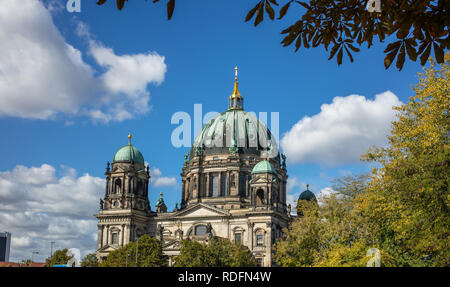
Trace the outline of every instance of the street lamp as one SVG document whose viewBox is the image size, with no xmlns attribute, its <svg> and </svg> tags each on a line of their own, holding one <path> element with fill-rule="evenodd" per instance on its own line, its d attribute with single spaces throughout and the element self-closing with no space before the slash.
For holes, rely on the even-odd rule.
<svg viewBox="0 0 450 287">
<path fill-rule="evenodd" d="M 126 260 L 126 267 L 128 267 L 128 258 L 130 257 L 130 253 L 128 252 L 127 251 Z"/>
<path fill-rule="evenodd" d="M 50 245 L 51 248 L 50 253 L 50 261 L 51 259 L 53 254 L 52 253 L 53 248 L 53 244 L 56 242 L 52 241 L 50 243 L 51 247 Z"/>
<path fill-rule="evenodd" d="M 40 253 L 36 251 L 32 251 L 32 256 L 31 263 L 35 262 L 34 261 L 34 254 L 38 254 Z"/>
<path fill-rule="evenodd" d="M 138 249 L 139 245 L 138 244 L 139 240 L 139 236 L 136 241 L 136 246 L 137 244 L 136 249 L 136 260 L 135 267 L 138 267 Z"/>
</svg>

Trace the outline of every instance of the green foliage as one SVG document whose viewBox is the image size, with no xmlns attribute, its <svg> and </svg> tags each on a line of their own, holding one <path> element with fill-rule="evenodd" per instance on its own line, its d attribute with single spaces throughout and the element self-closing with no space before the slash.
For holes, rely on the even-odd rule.
<svg viewBox="0 0 450 287">
<path fill-rule="evenodd" d="M 449 230 L 450 224 L 449 208 L 450 204 L 449 181 L 450 169 L 449 138 L 450 118 L 448 113 L 450 105 L 449 52 L 446 56 L 446 62 L 438 70 L 431 58 L 430 65 L 420 77 L 419 83 L 415 88 L 416 95 L 405 105 L 394 109 L 398 111 L 397 120 L 393 122 L 388 147 L 370 149 L 363 159 L 378 163 L 379 168 L 374 168 L 369 176 L 363 175 L 344 177 L 335 181 L 333 188 L 337 193 L 323 199 L 320 207 L 306 201 L 302 207 L 303 217 L 294 221 L 285 233 L 285 237 L 275 244 L 275 261 L 282 266 L 365 266 L 369 258 L 365 255 L 368 249 L 376 248 L 381 252 L 381 266 L 450 266 Z"/>
<path fill-rule="evenodd" d="M 245 267 L 256 266 L 256 264 L 252 254 L 248 248 L 240 244 L 236 244 L 227 239 L 221 238 L 213 238 L 206 244 L 197 242 L 197 241 L 186 240 L 182 241 L 182 247 L 181 245 L 180 255 L 175 258 L 175 266 L 178 267 Z"/>
<path fill-rule="evenodd" d="M 81 264 L 82 267 L 98 267 L 98 261 L 95 253 L 92 253 L 88 254 L 82 259 Z"/>
<path fill-rule="evenodd" d="M 274 246 L 275 251 L 274 256 L 274 260 L 278 265 L 286 267 L 295 267 L 311 266 L 313 263 L 316 250 L 319 250 L 320 246 L 320 235 L 322 228 L 318 221 L 318 212 L 319 206 L 312 202 L 305 201 L 302 210 L 303 213 L 301 218 L 296 218 L 285 232 L 285 237 L 281 240 L 277 241 Z"/>
<path fill-rule="evenodd" d="M 285 232 L 285 237 L 276 242 L 274 246 L 275 251 L 274 258 L 278 265 L 288 267 L 340 266 L 355 267 L 365 266 L 370 258 L 366 256 L 367 250 L 374 247 L 380 249 L 371 239 L 366 227 L 365 218 L 354 209 L 354 198 L 348 195 L 350 190 L 352 193 L 364 184 L 360 181 L 363 176 L 355 176 L 339 180 L 339 186 L 341 190 L 327 197 L 322 197 L 320 205 L 313 201 L 304 201 L 302 207 L 302 217 L 296 218 Z M 392 266 L 392 260 L 387 252 L 381 251 L 381 261 L 384 266 Z"/>
<path fill-rule="evenodd" d="M 445 0 L 435 1 L 431 0 L 399 1 L 380 1 L 381 7 L 381 12 L 369 12 L 366 7 L 369 0 L 330 1 L 326 0 L 312 0 L 308 1 L 278 0 L 284 3 L 280 6 L 276 0 L 257 0 L 256 5 L 247 13 L 245 21 L 249 21 L 254 18 L 254 27 L 264 21 L 264 14 L 268 15 L 269 19 L 275 20 L 276 14 L 274 7 L 280 7 L 278 20 L 284 18 L 294 5 L 297 19 L 287 28 L 280 33 L 286 35 L 282 41 L 283 46 L 295 45 L 295 51 L 299 50 L 303 43 L 304 48 L 323 46 L 327 51 L 331 43 L 329 61 L 336 55 L 337 63 L 341 66 L 344 53 L 349 57 L 350 61 L 354 61 L 352 52 L 359 52 L 362 45 L 367 44 L 369 49 L 377 37 L 380 42 L 390 39 L 385 50 L 386 55 L 384 61 L 386 69 L 390 67 L 397 56 L 396 66 L 400 71 L 405 63 L 406 54 L 414 62 L 419 57 L 423 66 L 433 50 L 438 63 L 444 63 L 444 51 L 450 47 L 448 4 Z M 167 5 L 168 20 L 172 17 L 175 5 L 175 0 L 168 0 Z M 117 0 L 118 10 L 122 9 L 126 0 Z M 96 4 L 103 5 L 107 0 L 99 0 Z M 154 0 L 154 4 L 161 0 Z"/>
<path fill-rule="evenodd" d="M 419 84 L 414 88 L 416 95 L 406 104 L 397 108 L 399 118 L 393 123 L 388 147 L 370 149 L 363 159 L 379 163 L 382 167 L 374 169 L 366 192 L 357 201 L 359 210 L 368 218 L 370 229 L 376 240 L 388 250 L 396 261 L 396 265 L 417 266 L 450 266 L 450 255 L 449 236 L 450 218 L 449 207 L 450 201 L 449 184 L 450 166 L 449 138 L 450 118 L 448 113 L 450 104 L 449 90 L 450 92 L 449 69 L 450 53 L 447 53 L 445 64 L 441 65 L 441 69 L 437 69 L 432 58 L 429 68 L 425 68 L 425 73 L 419 75 Z"/>
<path fill-rule="evenodd" d="M 26 264 L 24 265 L 28 266 L 32 263 L 31 259 L 25 259 L 27 260 L 22 260 L 21 259 L 20 264 Z M 48 264 L 47 266 L 49 266 Z"/>
<path fill-rule="evenodd" d="M 167 266 L 167 259 L 163 254 L 161 241 L 156 238 L 144 235 L 135 242 L 131 242 L 121 248 L 109 253 L 105 261 L 100 262 L 99 266 L 104 267 L 136 267 L 136 253 L 137 255 L 137 267 L 163 267 Z"/>
<path fill-rule="evenodd" d="M 64 265 L 74 256 L 69 256 L 67 255 L 68 249 L 64 248 L 66 249 L 58 250 L 56 250 L 53 254 L 51 258 L 47 258 L 46 261 L 46 265 L 50 267 L 54 265 Z"/>
<path fill-rule="evenodd" d="M 353 199 L 364 192 L 366 189 L 366 185 L 368 178 L 368 174 L 364 174 L 351 175 L 345 176 L 338 178 L 333 181 L 332 189 L 337 192 L 337 193 L 350 198 Z"/>
</svg>

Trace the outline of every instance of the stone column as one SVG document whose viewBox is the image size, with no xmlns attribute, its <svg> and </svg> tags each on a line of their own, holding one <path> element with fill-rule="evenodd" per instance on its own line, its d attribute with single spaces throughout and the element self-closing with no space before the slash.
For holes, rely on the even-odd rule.
<svg viewBox="0 0 450 287">
<path fill-rule="evenodd" d="M 249 190 L 250 192 L 249 187 L 248 178 L 248 174 L 244 174 L 245 178 L 245 190 L 244 188 L 245 193 L 245 197 L 248 197 L 249 193 L 250 195 Z"/>
<path fill-rule="evenodd" d="M 109 243 L 109 226 L 107 226 L 106 229 L 106 245 L 110 244 Z"/>
<path fill-rule="evenodd" d="M 192 191 L 192 197 L 195 199 L 199 198 L 198 197 L 198 181 L 196 177 L 192 177 L 192 183 L 191 181 Z"/>
<path fill-rule="evenodd" d="M 253 233 L 254 223 L 252 222 L 248 222 L 248 246 L 250 250 L 253 250 L 253 241 L 254 233 L 253 235 L 254 231 Z"/>
<path fill-rule="evenodd" d="M 268 222 L 266 226 L 267 226 L 267 230 L 266 249 L 266 265 L 264 266 L 271 266 L 271 262 L 272 258 L 271 259 L 272 251 L 271 245 L 272 241 L 272 223 L 270 222 Z"/>
<path fill-rule="evenodd" d="M 101 249 L 103 245 L 103 230 L 102 230 L 103 228 L 100 224 L 98 227 L 98 234 L 97 245 L 97 249 Z"/>
<path fill-rule="evenodd" d="M 184 177 L 182 180 L 182 195 L 181 199 L 182 197 L 182 201 L 181 205 L 185 200 L 185 195 L 186 181 Z"/>
<path fill-rule="evenodd" d="M 222 190 L 222 172 L 219 172 L 218 175 L 218 195 L 221 196 L 226 196 L 226 190 Z"/>
<path fill-rule="evenodd" d="M 235 174 L 236 182 L 236 195 L 239 196 L 240 196 L 239 190 L 240 188 L 240 181 L 241 179 L 240 172 L 238 172 Z"/>
<path fill-rule="evenodd" d="M 125 239 L 125 244 L 128 244 L 130 242 L 131 238 L 130 229 L 131 231 L 130 227 L 131 226 L 127 224 L 125 227 L 126 236 Z"/>
<path fill-rule="evenodd" d="M 210 174 L 208 173 L 205 174 L 206 178 L 206 184 L 205 189 L 206 187 L 205 191 L 206 189 L 206 197 L 211 197 L 210 188 Z"/>
<path fill-rule="evenodd" d="M 120 246 L 124 246 L 125 245 L 124 242 L 124 240 L 125 226 L 126 225 L 122 224 L 121 235 L 121 239 Z"/>
</svg>

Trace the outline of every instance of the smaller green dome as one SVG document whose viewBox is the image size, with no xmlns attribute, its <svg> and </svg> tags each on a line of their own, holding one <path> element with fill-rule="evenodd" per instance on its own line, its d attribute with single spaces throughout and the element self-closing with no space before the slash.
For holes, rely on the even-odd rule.
<svg viewBox="0 0 450 287">
<path fill-rule="evenodd" d="M 118 150 L 114 156 L 113 162 L 131 162 L 138 163 L 144 165 L 144 160 L 143 156 L 139 150 L 130 144 L 124 146 Z"/>
<path fill-rule="evenodd" d="M 273 166 L 267 160 L 263 160 L 263 161 L 258 162 L 254 167 L 251 173 L 254 174 L 267 173 L 271 173 L 275 175 L 276 175 L 276 172 Z"/>
<path fill-rule="evenodd" d="M 299 200 L 303 200 L 310 201 L 312 200 L 317 201 L 315 196 L 313 192 L 312 192 L 308 189 L 306 190 L 300 194 L 298 201 Z"/>
<path fill-rule="evenodd" d="M 158 207 L 164 204 L 163 195 L 162 191 L 161 193 L 160 191 L 160 197 L 157 201 L 155 205 L 157 207 Z"/>
</svg>

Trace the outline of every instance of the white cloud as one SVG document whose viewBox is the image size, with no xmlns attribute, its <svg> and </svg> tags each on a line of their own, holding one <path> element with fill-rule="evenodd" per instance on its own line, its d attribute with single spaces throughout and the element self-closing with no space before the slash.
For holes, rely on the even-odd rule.
<svg viewBox="0 0 450 287">
<path fill-rule="evenodd" d="M 101 77 L 106 87 L 114 93 L 120 93 L 120 92 L 132 95 L 135 93 L 145 93 L 147 84 L 150 83 L 161 84 L 164 79 L 164 72 L 166 68 L 163 57 L 155 53 L 129 55 L 117 56 L 111 48 L 107 48 L 98 43 L 92 42 L 90 51 L 98 64 L 107 69 L 107 70 Z"/>
<path fill-rule="evenodd" d="M 322 205 L 326 199 L 331 197 L 332 195 L 336 195 L 337 197 L 335 198 L 341 198 L 342 196 L 342 194 L 340 194 L 336 191 L 334 190 L 330 187 L 326 187 L 320 190 L 318 195 L 317 198 L 319 205 Z"/>
<path fill-rule="evenodd" d="M 104 69 L 103 73 L 98 74 L 95 69 L 86 63 L 80 50 L 67 43 L 53 22 L 50 12 L 57 8 L 51 0 L 46 7 L 39 0 L 17 1 L 9 0 L 4 2 L 0 11 L 0 79 L 0 116 L 7 116 L 38 119 L 51 119 L 60 114 L 71 116 L 87 116 L 96 121 L 106 122 L 111 121 L 121 121 L 146 113 L 150 110 L 150 94 L 146 86 L 151 83 L 158 84 L 163 82 L 166 69 L 163 57 L 154 52 L 129 55 L 116 55 L 112 49 L 90 39 L 88 51 L 99 66 Z M 86 25 L 81 25 L 77 34 L 91 38 Z"/>
<path fill-rule="evenodd" d="M 12 232 L 11 259 L 15 261 L 30 258 L 31 251 L 39 251 L 40 255 L 36 255 L 36 260 L 43 261 L 50 253 L 50 241 L 56 241 L 54 249 L 67 248 L 77 248 L 81 250 L 83 255 L 96 249 L 97 220 L 92 216 L 98 211 L 99 199 L 103 195 L 105 183 L 104 179 L 85 174 L 77 177 L 76 171 L 71 168 L 62 166 L 63 175 L 59 178 L 55 174 L 57 170 L 48 164 L 44 164 L 39 167 L 27 167 L 19 165 L 10 171 L 0 172 L 0 230 Z"/>
<path fill-rule="evenodd" d="M 177 186 L 177 182 L 175 178 L 173 177 L 160 177 L 156 179 L 153 184 L 154 184 L 155 187 L 162 187 L 173 186 Z"/>
<path fill-rule="evenodd" d="M 281 143 L 284 152 L 287 156 L 288 161 L 292 163 L 322 163 L 332 166 L 341 164 L 359 162 L 360 156 L 370 147 L 374 145 L 384 145 L 387 141 L 386 137 L 389 132 L 391 123 L 395 116 L 392 106 L 398 106 L 402 104 L 396 95 L 389 91 L 376 95 L 374 100 L 367 99 L 363 96 L 355 95 L 344 97 L 335 97 L 331 104 L 322 104 L 320 113 L 311 117 L 305 116 L 283 135 Z"/>
<path fill-rule="evenodd" d="M 168 177 L 162 176 L 162 172 L 157 168 L 152 168 L 150 172 L 151 177 L 150 181 L 153 186 L 156 187 L 177 187 L 177 181 L 175 177 Z"/>
</svg>

